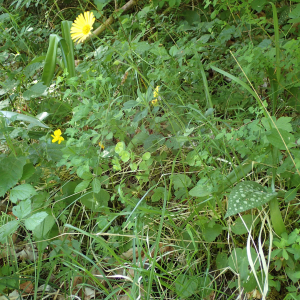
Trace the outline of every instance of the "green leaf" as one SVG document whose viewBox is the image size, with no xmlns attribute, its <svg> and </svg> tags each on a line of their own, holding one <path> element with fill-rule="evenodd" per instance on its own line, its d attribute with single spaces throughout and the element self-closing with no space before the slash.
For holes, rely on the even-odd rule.
<svg viewBox="0 0 300 300">
<path fill-rule="evenodd" d="M 249 267 L 249 265 L 246 248 L 243 249 L 239 248 L 234 248 L 229 258 L 228 259 L 228 266 L 233 269 L 233 270 L 239 274 L 242 281 L 246 281 L 249 274 L 248 265 Z M 255 251 L 251 246 L 250 250 L 253 262 L 256 261 L 255 267 L 256 270 L 259 266 L 259 264 L 258 260 L 256 260 L 257 256 L 257 255 Z"/>
<path fill-rule="evenodd" d="M 39 212 L 35 214 L 29 217 L 29 218 L 25 220 L 25 226 L 27 230 L 34 230 L 48 215 L 46 212 Z"/>
<path fill-rule="evenodd" d="M 286 150 L 286 147 L 290 148 L 295 147 L 296 147 L 294 135 L 284 130 L 280 129 L 279 128 L 280 136 L 278 132 L 275 128 L 273 128 L 267 132 L 267 140 L 274 146 L 280 150 Z M 282 137 L 285 143 L 287 145 L 285 146 L 282 140 Z"/>
<path fill-rule="evenodd" d="M 284 198 L 285 202 L 287 203 L 295 199 L 296 196 L 298 191 L 298 188 L 294 188 L 296 189 L 292 189 L 286 192 Z"/>
<path fill-rule="evenodd" d="M 175 174 L 170 176 L 170 180 L 172 177 L 175 190 L 178 190 L 180 188 L 186 188 L 190 186 L 191 184 L 191 180 L 187 175 L 183 174 Z"/>
<path fill-rule="evenodd" d="M 10 202 L 11 200 L 14 204 L 15 203 L 19 200 L 24 200 L 30 197 L 31 196 L 36 194 L 36 192 L 34 188 L 29 184 L 24 184 L 14 187 L 10 192 Z"/>
<path fill-rule="evenodd" d="M 197 185 L 189 191 L 189 194 L 194 197 L 204 197 L 210 195 L 214 191 L 213 187 L 207 184 L 199 184 Z"/>
<path fill-rule="evenodd" d="M 35 168 L 32 163 L 28 163 L 24 166 L 23 170 L 23 174 L 21 179 L 19 180 L 21 181 L 29 179 L 35 172 Z"/>
<path fill-rule="evenodd" d="M 222 269 L 228 267 L 228 261 L 227 254 L 222 252 L 219 252 L 216 258 L 216 265 L 218 269 Z"/>
<path fill-rule="evenodd" d="M 259 219 L 256 219 L 255 223 L 253 224 L 254 220 L 256 216 L 255 215 L 247 214 L 249 215 L 244 215 L 240 217 L 237 218 L 231 228 L 232 232 L 238 235 L 242 235 L 248 233 L 247 229 L 250 230 L 252 223 L 254 228 L 256 226 L 259 221 Z M 245 225 L 243 224 L 245 223 L 247 227 L 246 229 Z"/>
<path fill-rule="evenodd" d="M 56 225 L 56 221 L 54 217 L 52 215 L 48 214 L 46 218 L 33 230 L 33 233 L 36 238 L 40 240 L 45 239 L 47 238 L 49 233 L 54 226 Z"/>
<path fill-rule="evenodd" d="M 49 38 L 49 44 L 46 56 L 44 68 L 42 76 L 42 81 L 46 86 L 50 86 L 54 73 L 56 65 L 57 50 L 58 42 L 60 38 L 59 36 L 55 34 L 51 34 Z"/>
<path fill-rule="evenodd" d="M 164 197 L 164 196 L 166 192 L 166 189 L 163 187 L 157 187 L 154 191 L 154 193 L 151 198 L 151 199 L 153 202 L 157 202 L 165 198 Z"/>
<path fill-rule="evenodd" d="M 130 158 L 130 153 L 127 151 L 121 151 L 123 152 L 119 153 L 120 156 L 122 161 L 125 162 L 127 162 Z"/>
<path fill-rule="evenodd" d="M 91 181 L 89 180 L 83 180 L 83 181 L 79 183 L 76 187 L 74 191 L 74 193 L 77 193 L 82 191 L 86 189 L 89 185 Z"/>
<path fill-rule="evenodd" d="M 4 196 L 7 191 L 12 187 L 17 184 L 23 173 L 23 166 L 24 166 L 26 162 L 26 158 L 24 157 L 18 157 L 20 158 L 12 157 L 8 157 L 3 159 L 0 161 L 0 197 Z"/>
<path fill-rule="evenodd" d="M 20 121 L 29 122 L 31 127 L 37 126 L 45 128 L 50 128 L 41 122 L 36 118 L 32 116 L 24 115 L 24 114 L 7 111 L 0 111 L 0 118 L 2 114 L 6 119 L 16 118 L 16 120 Z"/>
<path fill-rule="evenodd" d="M 33 85 L 27 90 L 23 93 L 23 98 L 26 100 L 31 100 L 29 99 L 34 98 L 39 97 L 43 95 L 45 96 L 47 94 L 45 93 L 48 87 L 41 82 L 39 82 Z"/>
<path fill-rule="evenodd" d="M 124 142 L 118 142 L 115 147 L 115 152 L 119 154 L 120 153 L 124 150 L 125 146 Z"/>
<path fill-rule="evenodd" d="M 18 220 L 14 220 L 5 224 L 0 227 L 0 243 L 5 243 L 7 237 L 14 233 L 17 229 L 19 224 L 19 222 Z"/>
<path fill-rule="evenodd" d="M 71 37 L 70 28 L 71 30 L 72 22 L 70 21 L 63 21 L 61 22 L 62 36 L 64 41 L 65 41 L 67 49 L 68 52 L 66 54 L 64 51 L 63 55 L 65 58 L 65 64 L 67 68 L 68 74 L 69 72 L 68 78 L 75 77 L 76 73 L 75 74 L 75 69 L 74 50 L 74 45 L 73 41 Z"/>
<path fill-rule="evenodd" d="M 295 273 L 295 270 L 288 267 L 287 268 L 286 266 L 285 271 L 290 279 L 292 280 L 295 285 L 298 281 L 299 283 L 300 277 L 300 271 L 296 271 Z"/>
<path fill-rule="evenodd" d="M 92 186 L 93 192 L 97 194 L 98 193 L 99 193 L 101 189 L 101 185 L 100 181 L 96 178 L 94 178 L 92 182 Z"/>
<path fill-rule="evenodd" d="M 252 181 L 246 181 L 238 184 L 233 188 L 228 198 L 228 208 L 226 213 L 225 218 L 253 208 L 256 208 L 265 204 L 276 197 L 278 193 L 267 193 L 264 187 L 257 183 Z"/>
<path fill-rule="evenodd" d="M 14 215 L 20 219 L 22 219 L 24 218 L 31 213 L 31 201 L 29 198 L 28 200 L 22 201 L 17 205 L 13 207 L 12 211 Z"/>
<path fill-rule="evenodd" d="M 175 291 L 180 298 L 180 299 L 184 299 L 189 297 L 193 295 L 196 291 L 198 287 L 198 280 L 196 276 L 192 276 L 180 274 L 180 275 L 177 276 L 175 283 Z"/>
<path fill-rule="evenodd" d="M 223 227 L 219 224 L 213 224 L 213 226 L 210 225 L 210 223 L 206 223 L 208 224 L 205 224 L 203 230 L 204 238 L 206 242 L 212 242 L 222 233 Z"/>
<path fill-rule="evenodd" d="M 142 159 L 145 161 L 149 160 L 151 156 L 151 153 L 149 152 L 147 152 L 143 154 Z"/>
<path fill-rule="evenodd" d="M 85 195 L 81 198 L 80 199 L 81 203 L 87 207 L 89 209 L 90 209 L 95 212 L 99 212 L 103 211 L 103 207 L 107 207 L 108 206 L 108 202 L 110 198 L 110 196 L 108 192 L 104 189 L 101 189 L 99 193 L 90 193 Z"/>
</svg>

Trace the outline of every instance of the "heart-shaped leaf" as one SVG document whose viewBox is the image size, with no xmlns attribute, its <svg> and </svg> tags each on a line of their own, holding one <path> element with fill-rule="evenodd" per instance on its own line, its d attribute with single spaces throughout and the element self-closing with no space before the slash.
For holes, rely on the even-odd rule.
<svg viewBox="0 0 300 300">
<path fill-rule="evenodd" d="M 273 199 L 277 196 L 277 193 L 270 193 L 266 192 L 264 187 L 257 183 L 252 181 L 245 181 L 236 185 L 232 190 L 228 198 L 228 208 L 225 217 L 226 218 L 233 215 L 246 211 L 250 209 L 259 207 Z"/>
</svg>

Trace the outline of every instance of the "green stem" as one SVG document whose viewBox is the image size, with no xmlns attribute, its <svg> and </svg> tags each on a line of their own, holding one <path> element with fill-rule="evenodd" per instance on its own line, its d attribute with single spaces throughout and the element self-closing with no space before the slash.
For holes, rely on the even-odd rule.
<svg viewBox="0 0 300 300">
<path fill-rule="evenodd" d="M 282 235 L 282 233 L 286 232 L 286 228 L 282 217 L 277 198 L 273 199 L 269 202 L 270 213 L 270 216 L 273 227 L 276 234 L 280 236 Z M 275 192 L 275 190 L 276 169 L 278 154 L 278 149 L 274 147 L 273 146 L 272 153 L 272 161 L 273 165 L 272 172 L 272 182 L 271 184 L 272 192 Z"/>
</svg>

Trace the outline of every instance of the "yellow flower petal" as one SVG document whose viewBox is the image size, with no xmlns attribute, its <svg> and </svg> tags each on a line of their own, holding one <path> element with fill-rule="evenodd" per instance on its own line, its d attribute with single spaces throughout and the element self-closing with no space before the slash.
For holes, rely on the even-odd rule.
<svg viewBox="0 0 300 300">
<path fill-rule="evenodd" d="M 53 136 L 52 143 L 54 143 L 58 141 L 59 145 L 64 139 L 61 135 L 62 134 L 60 129 L 58 129 L 54 131 L 54 135 L 51 135 L 52 138 Z"/>
<path fill-rule="evenodd" d="M 80 14 L 75 20 L 73 23 L 70 31 L 73 41 L 79 43 L 84 41 L 91 33 L 92 27 L 95 21 L 95 18 L 93 12 L 84 12 L 84 14 Z"/>
</svg>

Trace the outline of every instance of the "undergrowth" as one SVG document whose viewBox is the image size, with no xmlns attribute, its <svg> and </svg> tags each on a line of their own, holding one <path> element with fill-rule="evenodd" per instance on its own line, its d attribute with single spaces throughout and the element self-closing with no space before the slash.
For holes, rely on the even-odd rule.
<svg viewBox="0 0 300 300">
<path fill-rule="evenodd" d="M 300 260 L 299 209 L 298 189 L 300 184 L 299 120 L 299 45 L 298 32 L 300 4 L 295 1 L 235 1 L 183 0 L 121 1 L 99 0 L 57 1 L 1 0 L 0 105 L 0 243 L 0 299 L 186 299 L 299 299 Z M 96 19 L 94 26 L 98 35 L 92 35 L 83 43 L 73 44 L 70 35 L 71 22 L 84 11 L 92 11 Z"/>
</svg>

